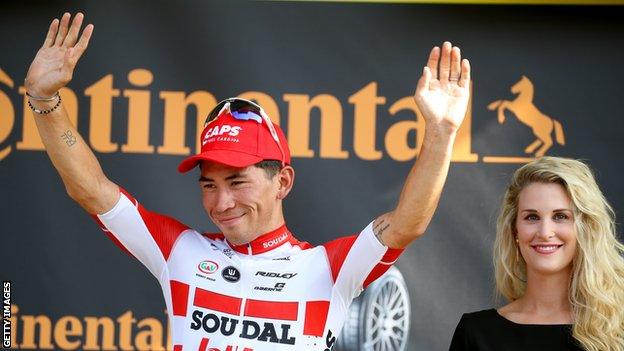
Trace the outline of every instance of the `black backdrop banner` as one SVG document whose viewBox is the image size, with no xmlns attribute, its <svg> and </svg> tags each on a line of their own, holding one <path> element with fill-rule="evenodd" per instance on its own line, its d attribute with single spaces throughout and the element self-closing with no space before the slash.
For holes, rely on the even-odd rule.
<svg viewBox="0 0 624 351">
<path fill-rule="evenodd" d="M 24 98 L 23 79 L 52 19 L 67 11 L 84 11 L 87 22 L 95 24 L 94 36 L 70 83 L 62 92 L 66 108 L 112 180 L 129 190 L 149 208 L 175 217 L 198 230 L 215 230 L 202 209 L 196 173 L 181 175 L 175 170 L 180 159 L 195 151 L 198 128 L 207 112 L 219 99 L 238 95 L 258 101 L 283 128 L 289 140 L 297 176 L 294 190 L 286 201 L 285 214 L 290 229 L 301 239 L 316 244 L 359 230 L 379 214 L 391 209 L 422 142 L 424 123 L 410 97 L 431 47 L 449 40 L 460 47 L 473 66 L 472 101 L 454 151 L 450 174 L 437 212 L 425 236 L 410 246 L 397 263 L 409 290 L 411 310 L 408 350 L 445 350 L 461 313 L 495 306 L 491 262 L 494 220 L 509 175 L 520 165 L 541 154 L 583 158 L 596 169 L 598 181 L 618 214 L 622 215 L 624 186 L 619 176 L 624 169 L 616 150 L 624 149 L 622 107 L 624 7 L 430 5 L 207 1 L 85 1 L 50 2 L 4 1 L 0 4 L 1 55 L 0 60 L 0 201 L 2 257 L 0 275 L 10 296 L 12 342 L 19 349 L 162 350 L 167 346 L 167 316 L 158 284 L 140 264 L 117 249 L 101 232 L 96 224 L 65 195 L 64 188 L 45 153 Z"/>
</svg>

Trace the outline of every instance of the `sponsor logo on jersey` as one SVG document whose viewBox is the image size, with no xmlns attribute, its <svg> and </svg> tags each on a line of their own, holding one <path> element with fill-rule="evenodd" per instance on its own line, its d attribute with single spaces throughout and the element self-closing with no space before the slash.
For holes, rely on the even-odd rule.
<svg viewBox="0 0 624 351">
<path fill-rule="evenodd" d="M 195 310 L 192 314 L 192 321 L 190 328 L 197 331 L 201 329 L 207 333 L 219 333 L 224 336 L 231 336 L 236 333 L 238 338 L 254 340 L 265 342 L 294 345 L 297 338 L 289 336 L 289 332 L 291 327 L 289 324 L 285 324 L 268 322 L 259 322 L 248 320 L 241 320 L 224 316 L 220 317 L 214 314 Z"/>
<path fill-rule="evenodd" d="M 234 283 L 239 281 L 241 276 L 240 271 L 236 268 L 232 266 L 227 266 L 229 267 L 224 268 L 222 272 L 222 276 L 225 280 L 229 282 Z"/>
<path fill-rule="evenodd" d="M 270 248 L 274 246 L 277 246 L 283 242 L 287 239 L 288 239 L 288 232 L 286 232 L 284 233 L 278 237 L 272 239 L 262 243 L 263 248 L 265 249 Z"/>
<path fill-rule="evenodd" d="M 255 276 L 261 276 L 271 278 L 277 278 L 290 279 L 297 275 L 297 273 L 283 273 L 273 272 L 257 271 Z"/>
<path fill-rule="evenodd" d="M 217 271 L 219 267 L 219 266 L 216 262 L 209 260 L 205 260 L 201 262 L 200 262 L 198 266 L 198 269 L 202 272 L 207 274 L 211 274 Z"/>
<path fill-rule="evenodd" d="M 211 347 L 210 342 L 210 338 L 203 338 L 199 346 L 199 350 L 218 351 L 255 351 L 253 350 L 255 349 L 246 347 L 235 345 L 228 345 L 223 349 L 218 348 L 214 347 Z"/>
<path fill-rule="evenodd" d="M 274 287 L 255 286 L 254 289 L 255 290 L 268 291 L 277 292 L 281 292 L 284 288 L 286 284 L 284 283 L 276 283 Z"/>
<path fill-rule="evenodd" d="M 277 258 L 272 259 L 274 260 L 279 260 L 290 261 L 290 256 L 286 256 L 285 257 Z"/>
<path fill-rule="evenodd" d="M 222 250 L 223 254 L 229 258 L 231 258 L 235 255 L 234 254 L 233 250 L 229 248 L 226 248 Z"/>
<path fill-rule="evenodd" d="M 331 351 L 335 344 L 336 340 L 336 338 L 333 334 L 331 330 L 328 330 L 328 333 L 326 339 L 326 349 L 323 351 Z"/>
</svg>

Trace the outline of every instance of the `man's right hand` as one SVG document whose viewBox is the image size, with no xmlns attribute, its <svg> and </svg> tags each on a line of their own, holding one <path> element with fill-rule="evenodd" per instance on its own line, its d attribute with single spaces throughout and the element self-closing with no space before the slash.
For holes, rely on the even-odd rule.
<svg viewBox="0 0 624 351">
<path fill-rule="evenodd" d="M 69 26 L 71 14 L 65 13 L 59 23 L 59 19 L 54 19 L 50 25 L 48 32 L 42 47 L 38 51 L 28 71 L 25 81 L 26 89 L 31 96 L 50 97 L 71 80 L 75 66 L 87 47 L 94 28 L 92 24 L 86 26 L 79 38 L 80 30 L 84 16 L 81 12 L 76 15 Z"/>
</svg>

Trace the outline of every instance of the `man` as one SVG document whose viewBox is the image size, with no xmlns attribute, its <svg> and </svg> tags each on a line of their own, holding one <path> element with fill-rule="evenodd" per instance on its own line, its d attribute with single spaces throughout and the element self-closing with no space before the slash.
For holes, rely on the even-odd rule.
<svg viewBox="0 0 624 351">
<path fill-rule="evenodd" d="M 407 179 L 395 209 L 378 217 L 356 236 L 341 238 L 317 247 L 298 241 L 286 227 L 281 203 L 291 190 L 295 178 L 287 143 L 283 134 L 258 105 L 242 99 L 225 99 L 209 114 L 201 138 L 201 152 L 184 160 L 178 168 L 182 173 L 199 166 L 203 205 L 209 217 L 222 232 L 218 234 L 200 234 L 174 219 L 146 210 L 137 200 L 106 177 L 94 155 L 69 121 L 57 91 L 69 82 L 77 62 L 86 49 L 94 27 L 88 24 L 80 35 L 83 15 L 78 13 L 70 24 L 70 13 L 51 23 L 47 36 L 29 69 L 25 84 L 38 129 L 49 156 L 62 178 L 69 196 L 95 217 L 107 234 L 121 247 L 142 262 L 161 284 L 171 321 L 174 350 L 331 350 L 345 319 L 349 305 L 362 289 L 386 271 L 406 246 L 425 232 L 437 205 L 448 170 L 454 140 L 467 108 L 471 67 L 467 60 L 461 60 L 459 49 L 447 42 L 440 48 L 434 47 L 417 86 L 415 99 L 426 121 L 426 131 L 421 152 Z"/>
</svg>

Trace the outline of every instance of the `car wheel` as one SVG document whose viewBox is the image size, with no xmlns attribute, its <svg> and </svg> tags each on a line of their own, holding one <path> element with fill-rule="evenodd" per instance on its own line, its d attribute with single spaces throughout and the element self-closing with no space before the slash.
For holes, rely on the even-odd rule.
<svg viewBox="0 0 624 351">
<path fill-rule="evenodd" d="M 355 299 L 350 307 L 343 329 L 338 339 L 334 351 L 402 351 L 406 350 L 409 333 L 410 317 L 410 304 L 408 291 L 403 277 L 399 270 L 393 266 L 383 275 L 367 287 L 359 297 Z"/>
</svg>

